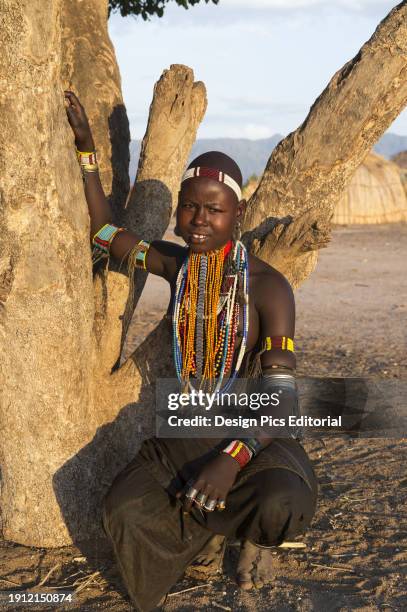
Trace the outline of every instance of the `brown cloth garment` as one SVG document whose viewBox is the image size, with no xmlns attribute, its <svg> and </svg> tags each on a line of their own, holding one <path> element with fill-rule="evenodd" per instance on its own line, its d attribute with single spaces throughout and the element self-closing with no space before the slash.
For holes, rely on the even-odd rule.
<svg viewBox="0 0 407 612">
<path fill-rule="evenodd" d="M 188 516 L 183 513 L 181 503 L 174 495 L 217 453 L 224 442 L 214 439 L 196 439 L 152 438 L 144 441 L 138 454 L 115 479 L 104 501 L 102 516 L 105 533 L 112 542 L 116 560 L 133 605 L 141 612 L 147 612 L 153 609 L 176 582 L 181 578 L 187 567 L 215 534 L 221 534 L 232 538 L 247 539 L 260 546 L 275 546 L 302 533 L 309 525 L 315 512 L 318 488 L 315 474 L 307 455 L 300 443 L 295 439 L 276 438 L 238 473 L 236 480 L 227 497 L 226 509 L 222 511 L 205 512 L 194 506 Z M 247 385 L 242 379 L 253 379 L 261 375 L 260 357 L 262 350 L 247 352 L 242 375 L 240 391 Z"/>
<path fill-rule="evenodd" d="M 240 472 L 227 498 L 226 511 L 206 513 L 194 507 L 190 515 L 183 515 L 181 503 L 173 496 L 209 458 L 218 452 L 214 446 L 214 440 L 180 439 L 162 439 L 152 438 L 144 442 L 139 452 L 129 465 L 116 478 L 104 501 L 103 523 L 106 534 L 112 542 L 119 569 L 135 609 L 145 612 L 152 610 L 183 574 L 186 568 L 215 533 L 242 539 L 250 539 L 255 544 L 272 546 L 300 534 L 310 523 L 315 511 L 317 492 L 316 478 L 306 453 L 298 441 L 289 439 L 276 439 Z"/>
</svg>

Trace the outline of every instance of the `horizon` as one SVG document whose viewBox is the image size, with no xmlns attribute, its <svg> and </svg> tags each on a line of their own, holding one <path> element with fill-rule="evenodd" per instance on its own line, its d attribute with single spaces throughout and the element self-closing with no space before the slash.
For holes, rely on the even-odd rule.
<svg viewBox="0 0 407 612">
<path fill-rule="evenodd" d="M 238 137 L 229 136 L 197 137 L 194 141 L 201 140 L 199 141 L 206 140 L 248 140 L 253 142 L 257 142 L 265 140 L 269 140 L 279 136 L 283 139 L 287 137 L 291 133 L 283 134 L 276 132 L 270 136 L 262 138 L 258 138 Z M 403 138 L 407 138 L 407 134 L 401 134 L 394 132 L 391 125 L 390 128 L 384 132 L 377 142 L 378 142 L 386 135 L 392 135 Z M 136 141 L 141 141 L 144 137 L 144 135 L 140 137 L 131 138 L 131 142 Z"/>
<path fill-rule="evenodd" d="M 245 182 L 253 175 L 260 176 L 263 172 L 275 146 L 286 137 L 280 134 L 275 134 L 271 137 L 260 139 L 236 138 L 229 137 L 223 138 L 197 138 L 193 144 L 187 161 L 191 161 L 196 156 L 209 150 L 221 150 L 232 157 L 239 165 Z M 397 134 L 388 130 L 373 146 L 370 151 L 388 160 L 392 159 L 394 155 L 407 150 L 407 136 Z M 136 175 L 138 162 L 142 139 L 132 139 L 130 146 L 130 165 L 129 170 L 131 181 Z"/>
</svg>

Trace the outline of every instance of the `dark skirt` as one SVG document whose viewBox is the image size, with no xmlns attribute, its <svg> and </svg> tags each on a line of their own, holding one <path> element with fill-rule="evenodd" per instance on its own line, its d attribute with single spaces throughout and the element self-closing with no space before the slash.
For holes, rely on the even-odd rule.
<svg viewBox="0 0 407 612">
<path fill-rule="evenodd" d="M 228 496 L 225 511 L 207 513 L 195 507 L 188 516 L 183 514 L 181 504 L 175 497 L 175 493 L 182 488 L 217 451 L 212 440 L 176 439 L 152 439 L 144 442 L 138 454 L 116 478 L 104 501 L 103 514 L 104 529 L 112 543 L 119 568 L 130 597 L 137 610 L 150 611 L 177 581 L 185 570 L 215 533 L 239 539 L 248 539 L 261 546 L 276 546 L 299 535 L 310 523 L 315 511 L 317 495 L 317 483 L 311 463 L 299 442 L 289 439 L 276 439 L 240 472 Z"/>
</svg>

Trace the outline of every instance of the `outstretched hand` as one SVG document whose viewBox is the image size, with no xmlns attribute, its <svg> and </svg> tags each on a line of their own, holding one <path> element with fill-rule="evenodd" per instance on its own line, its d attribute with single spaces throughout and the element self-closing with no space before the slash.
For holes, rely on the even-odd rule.
<svg viewBox="0 0 407 612">
<path fill-rule="evenodd" d="M 236 479 L 240 467 L 237 461 L 225 453 L 221 453 L 205 465 L 195 479 L 190 480 L 184 488 L 176 494 L 177 498 L 182 500 L 184 511 L 189 512 L 194 504 L 206 511 L 212 511 L 224 508 L 227 496 Z"/>
<path fill-rule="evenodd" d="M 70 91 L 64 91 L 64 95 L 68 105 L 66 111 L 69 123 L 75 135 L 75 143 L 78 149 L 82 151 L 93 151 L 95 147 L 87 116 L 84 109 L 76 95 Z"/>
</svg>

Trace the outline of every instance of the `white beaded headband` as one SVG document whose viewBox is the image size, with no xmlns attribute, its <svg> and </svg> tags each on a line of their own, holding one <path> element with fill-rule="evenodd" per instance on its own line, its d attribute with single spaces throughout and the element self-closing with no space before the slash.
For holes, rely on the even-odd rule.
<svg viewBox="0 0 407 612">
<path fill-rule="evenodd" d="M 203 167 L 194 167 L 186 170 L 182 177 L 181 182 L 182 182 L 190 178 L 199 177 L 199 176 L 204 177 L 210 178 L 216 180 L 229 186 L 235 193 L 239 201 L 241 200 L 241 189 L 237 182 L 233 178 L 227 174 L 223 172 L 213 168 Z"/>
</svg>

